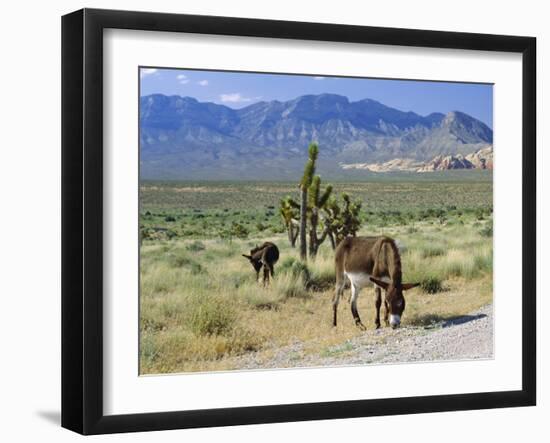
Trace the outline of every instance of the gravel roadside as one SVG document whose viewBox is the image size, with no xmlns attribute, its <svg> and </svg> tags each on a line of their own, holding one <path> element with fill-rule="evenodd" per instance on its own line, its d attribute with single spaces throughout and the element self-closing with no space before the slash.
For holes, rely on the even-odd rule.
<svg viewBox="0 0 550 443">
<path fill-rule="evenodd" d="M 455 360 L 488 359 L 493 357 L 493 304 L 490 304 L 471 314 L 434 324 L 428 327 L 404 327 L 394 330 L 387 328 L 367 331 L 363 334 L 337 346 L 331 347 L 320 355 L 305 354 L 303 343 L 297 343 L 278 349 L 267 361 L 259 356 L 254 354 L 241 357 L 238 365 L 239 369 L 288 368 L 292 367 L 331 366 L 430 361 Z"/>
</svg>

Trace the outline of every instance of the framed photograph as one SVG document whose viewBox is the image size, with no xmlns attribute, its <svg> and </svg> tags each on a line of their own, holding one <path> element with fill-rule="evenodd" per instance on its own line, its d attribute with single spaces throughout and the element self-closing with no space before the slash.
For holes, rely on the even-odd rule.
<svg viewBox="0 0 550 443">
<path fill-rule="evenodd" d="M 535 38 L 217 17 L 83 9 L 62 19 L 62 426 L 83 434 L 93 434 L 523 406 L 536 404 L 536 179 Z"/>
</svg>

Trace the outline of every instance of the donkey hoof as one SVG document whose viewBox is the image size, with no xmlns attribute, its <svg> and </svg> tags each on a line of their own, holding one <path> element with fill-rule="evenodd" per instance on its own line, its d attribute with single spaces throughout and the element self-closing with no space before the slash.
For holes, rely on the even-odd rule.
<svg viewBox="0 0 550 443">
<path fill-rule="evenodd" d="M 356 321 L 356 325 L 360 330 L 365 331 L 367 329 L 363 323 L 359 321 L 357 323 Z"/>
</svg>

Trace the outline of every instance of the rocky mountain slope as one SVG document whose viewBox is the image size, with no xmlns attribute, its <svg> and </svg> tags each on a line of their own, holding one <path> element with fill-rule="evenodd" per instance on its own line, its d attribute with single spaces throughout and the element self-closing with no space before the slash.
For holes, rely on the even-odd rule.
<svg viewBox="0 0 550 443">
<path fill-rule="evenodd" d="M 381 163 L 363 163 L 341 164 L 341 168 L 345 170 L 350 170 L 354 169 L 363 170 L 374 172 L 393 172 L 398 171 L 423 172 L 468 169 L 493 169 L 493 146 L 487 146 L 475 152 L 464 156 L 462 154 L 452 155 L 438 155 L 425 163 L 410 159 L 393 159 L 389 161 Z"/>
<path fill-rule="evenodd" d="M 483 123 L 461 112 L 437 113 L 421 116 L 413 112 L 403 112 L 370 99 L 351 102 L 345 97 L 333 94 L 307 95 L 286 102 L 274 101 L 256 103 L 238 110 L 212 103 L 202 103 L 193 98 L 155 94 L 140 98 L 140 152 L 141 172 L 142 178 L 283 178 L 294 175 L 301 170 L 309 142 L 316 141 L 320 144 L 320 164 L 327 172 L 342 171 L 338 164 L 367 163 L 383 163 L 397 158 L 425 162 L 437 156 L 468 155 L 492 143 L 492 130 Z"/>
</svg>

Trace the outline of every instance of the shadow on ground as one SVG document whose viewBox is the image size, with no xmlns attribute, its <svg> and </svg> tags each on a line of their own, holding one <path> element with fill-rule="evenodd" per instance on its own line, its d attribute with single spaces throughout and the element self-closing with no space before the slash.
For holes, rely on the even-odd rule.
<svg viewBox="0 0 550 443">
<path fill-rule="evenodd" d="M 427 328 L 438 327 L 446 328 L 447 327 L 459 325 L 483 318 L 487 317 L 487 314 L 482 314 L 458 316 L 444 316 L 436 314 L 428 314 L 426 315 L 418 316 L 411 319 L 408 323 L 412 326 L 423 327 Z"/>
</svg>

